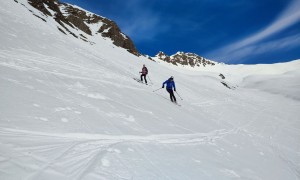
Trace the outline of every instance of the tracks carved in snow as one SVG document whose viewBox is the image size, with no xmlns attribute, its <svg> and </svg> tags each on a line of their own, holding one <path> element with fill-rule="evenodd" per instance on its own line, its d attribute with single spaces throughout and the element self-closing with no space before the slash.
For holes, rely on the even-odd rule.
<svg viewBox="0 0 300 180">
<path fill-rule="evenodd" d="M 0 128 L 0 132 L 1 136 L 6 138 L 15 137 L 41 138 L 42 139 L 46 137 L 50 138 L 61 139 L 72 141 L 98 141 L 101 145 L 101 141 L 116 143 L 123 143 L 127 142 L 140 143 L 151 143 L 174 144 L 200 144 L 213 143 L 217 140 L 222 138 L 228 134 L 232 134 L 235 130 L 226 130 L 224 129 L 212 131 L 208 133 L 183 134 L 164 134 L 143 136 L 129 135 L 113 135 L 95 134 L 73 133 L 50 133 L 33 131 L 21 130 L 5 128 Z"/>
<path fill-rule="evenodd" d="M 116 153 L 118 157 L 121 151 L 115 149 L 118 145 L 127 143 L 140 144 L 150 143 L 154 144 L 183 145 L 213 144 L 216 140 L 221 139 L 228 134 L 235 133 L 235 132 L 222 129 L 223 130 L 216 130 L 208 133 L 186 134 L 167 134 L 143 136 L 125 135 L 110 135 L 94 134 L 72 133 L 49 133 L 14 129 L 4 128 L 0 128 L 0 154 L 11 158 L 9 161 L 0 162 L 0 164 L 9 167 L 10 161 L 17 162 L 28 169 L 28 173 L 24 175 L 29 179 L 33 179 L 42 175 L 48 176 L 47 173 L 53 173 L 62 175 L 71 179 L 82 179 L 85 177 L 98 172 L 105 172 L 110 165 L 110 158 L 109 154 Z M 29 157 L 37 166 L 34 167 L 26 164 Z M 10 151 L 4 150 L 14 146 Z"/>
</svg>

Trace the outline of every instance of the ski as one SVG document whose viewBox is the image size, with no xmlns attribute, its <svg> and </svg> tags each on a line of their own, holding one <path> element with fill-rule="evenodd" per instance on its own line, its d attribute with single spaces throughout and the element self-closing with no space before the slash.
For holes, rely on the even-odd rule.
<svg viewBox="0 0 300 180">
<path fill-rule="evenodd" d="M 133 78 L 134 80 L 142 84 L 148 85 L 150 85 L 145 83 L 139 79 L 135 78 Z"/>
<path fill-rule="evenodd" d="M 176 103 L 172 102 L 174 104 L 181 107 L 181 104 Z"/>
<path fill-rule="evenodd" d="M 153 93 L 159 96 L 173 104 L 178 106 L 181 107 L 181 104 L 180 104 L 173 102 L 169 99 L 159 94 L 155 93 Z"/>
</svg>

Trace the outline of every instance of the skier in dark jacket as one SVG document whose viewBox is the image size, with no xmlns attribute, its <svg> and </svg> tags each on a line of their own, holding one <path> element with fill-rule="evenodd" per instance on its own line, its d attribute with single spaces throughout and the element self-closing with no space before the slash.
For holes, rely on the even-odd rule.
<svg viewBox="0 0 300 180">
<path fill-rule="evenodd" d="M 147 84 L 146 75 L 148 74 L 148 70 L 146 66 L 145 65 L 144 63 L 141 73 L 140 71 L 141 75 L 141 80 L 143 83 L 143 76 L 146 84 Z"/>
<path fill-rule="evenodd" d="M 166 85 L 166 89 L 170 95 L 170 97 L 171 101 L 176 103 L 176 97 L 174 96 L 173 87 L 175 92 L 176 90 L 175 83 L 173 79 L 174 79 L 172 75 L 171 77 L 162 84 L 162 88 L 164 88 L 165 83 Z"/>
</svg>

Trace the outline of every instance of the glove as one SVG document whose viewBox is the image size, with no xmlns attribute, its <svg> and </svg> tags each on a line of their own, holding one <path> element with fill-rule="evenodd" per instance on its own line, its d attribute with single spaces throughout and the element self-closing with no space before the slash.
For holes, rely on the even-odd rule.
<svg viewBox="0 0 300 180">
<path fill-rule="evenodd" d="M 164 88 L 164 86 L 161 87 Z"/>
<path fill-rule="evenodd" d="M 175 87 L 174 90 L 175 91 L 176 91 Z"/>
</svg>

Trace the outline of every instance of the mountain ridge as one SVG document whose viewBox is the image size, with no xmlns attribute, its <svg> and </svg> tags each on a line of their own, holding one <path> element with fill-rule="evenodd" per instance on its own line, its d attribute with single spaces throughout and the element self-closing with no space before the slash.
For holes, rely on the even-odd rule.
<svg viewBox="0 0 300 180">
<path fill-rule="evenodd" d="M 178 66 L 178 65 L 196 67 L 200 67 L 213 66 L 220 63 L 214 62 L 216 61 L 209 60 L 194 53 L 192 53 L 186 52 L 188 53 L 182 52 L 180 51 L 175 54 L 170 56 L 161 51 L 154 57 L 152 58 L 155 60 L 159 60 L 164 61 L 171 64 Z"/>
<path fill-rule="evenodd" d="M 78 6 L 67 3 L 63 3 L 58 0 L 27 0 L 30 5 L 42 13 L 38 14 L 34 13 L 30 8 L 25 6 L 20 0 L 14 0 L 14 2 L 22 4 L 25 7 L 36 17 L 46 22 L 47 17 L 52 17 L 58 24 L 57 29 L 64 34 L 71 34 L 74 38 L 80 39 L 93 45 L 95 43 L 90 40 L 89 36 L 95 36 L 100 35 L 104 38 L 108 38 L 111 39 L 113 44 L 119 47 L 121 47 L 127 50 L 131 53 L 137 56 L 143 55 L 138 51 L 134 43 L 131 38 L 122 32 L 117 23 L 107 18 L 89 11 Z M 151 57 L 147 55 L 142 56 L 150 57 L 147 59 L 153 60 L 162 61 L 178 66 L 178 65 L 194 67 L 206 67 L 213 66 L 220 63 L 200 56 L 195 53 L 187 52 L 182 52 L 180 51 L 175 54 L 171 55 L 166 55 L 163 51 L 159 51 L 155 57 Z M 77 32 L 80 30 L 82 32 Z"/>
<path fill-rule="evenodd" d="M 46 22 L 49 17 L 54 19 L 58 23 L 57 28 L 64 34 L 70 34 L 74 37 L 90 43 L 91 45 L 95 42 L 89 40 L 89 36 L 95 36 L 99 34 L 104 38 L 110 38 L 114 45 L 121 47 L 128 50 L 131 53 L 138 56 L 140 55 L 133 42 L 128 36 L 123 33 L 115 22 L 109 19 L 90 12 L 67 3 L 62 3 L 58 0 L 28 0 L 28 3 L 34 8 L 42 13 L 36 14 L 28 7 L 21 2 L 20 3 L 30 11 L 33 15 Z M 19 0 L 13 0 L 17 3 L 19 3 Z"/>
<path fill-rule="evenodd" d="M 104 38 L 110 38 L 114 45 L 121 47 L 128 50 L 131 53 L 138 56 L 142 55 L 138 51 L 130 37 L 124 34 L 118 26 L 117 23 L 107 18 L 84 9 L 75 5 L 67 3 L 63 3 L 58 0 L 27 0 L 30 5 L 42 13 L 38 14 L 35 13 L 23 4 L 21 4 L 29 10 L 36 17 L 46 22 L 47 17 L 53 18 L 58 24 L 57 29 L 64 34 L 71 34 L 74 38 L 80 39 L 93 45 L 95 43 L 90 40 L 89 36 L 96 36 L 99 34 Z M 154 60 L 161 60 L 172 64 L 177 66 L 180 65 L 186 66 L 197 67 L 214 66 L 217 62 L 209 60 L 194 53 L 187 53 L 179 52 L 173 55 L 169 56 L 160 51 L 155 57 L 150 57 L 147 59 Z M 21 0 L 13 0 L 17 3 Z M 163 53 L 166 57 L 162 58 Z"/>
</svg>

